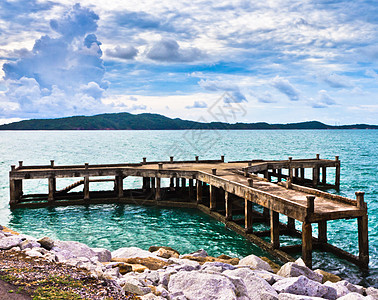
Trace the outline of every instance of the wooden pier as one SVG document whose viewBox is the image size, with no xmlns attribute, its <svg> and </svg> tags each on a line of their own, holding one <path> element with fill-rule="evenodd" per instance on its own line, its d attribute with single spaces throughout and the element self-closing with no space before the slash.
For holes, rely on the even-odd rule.
<svg viewBox="0 0 378 300">
<path fill-rule="evenodd" d="M 322 159 L 318 155 L 312 159 L 292 159 L 277 161 L 258 160 L 225 162 L 223 155 L 220 160 L 200 160 L 197 155 L 193 161 L 175 161 L 173 157 L 166 161 L 148 162 L 145 157 L 141 163 L 99 165 L 85 165 L 56 166 L 52 160 L 50 165 L 34 166 L 26 166 L 20 161 L 18 166 L 11 166 L 10 177 L 10 208 L 31 207 L 58 206 L 99 203 L 128 203 L 177 207 L 197 208 L 220 221 L 233 230 L 272 254 L 283 262 L 294 261 L 290 254 L 302 251 L 302 257 L 308 267 L 312 267 L 312 250 L 316 249 L 333 253 L 364 268 L 368 267 L 369 260 L 368 243 L 368 222 L 367 209 L 363 192 L 356 192 L 356 200 L 321 191 L 329 188 L 340 189 L 340 162 L 337 155 L 334 160 Z M 359 252 L 358 257 L 328 243 L 327 238 L 327 220 L 357 218 L 358 238 L 350 237 L 350 242 L 358 240 Z M 47 194 L 38 194 L 24 195 L 23 190 L 23 180 L 46 179 L 48 188 Z M 114 188 L 108 191 L 90 191 L 91 182 L 109 181 L 114 183 Z M 280 246 L 280 235 L 287 235 L 301 238 L 302 244 Z M 124 189 L 124 180 L 128 177 L 142 177 L 140 188 Z M 60 178 L 80 178 L 80 180 L 58 191 L 56 183 Z M 254 228 L 257 223 L 265 223 L 270 226 L 270 230 L 256 232 Z M 312 223 L 318 223 L 318 236 L 314 238 L 312 231 Z M 296 229 L 295 220 L 302 222 L 301 231 Z M 329 182 L 327 176 L 332 168 L 333 182 Z M 287 221 L 280 222 L 279 214 L 287 216 Z M 84 190 L 77 192 L 71 191 L 82 185 Z"/>
</svg>

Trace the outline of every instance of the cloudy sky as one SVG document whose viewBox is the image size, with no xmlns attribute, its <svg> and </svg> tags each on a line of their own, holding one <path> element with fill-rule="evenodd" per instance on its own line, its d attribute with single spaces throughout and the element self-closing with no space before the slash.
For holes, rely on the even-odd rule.
<svg viewBox="0 0 378 300">
<path fill-rule="evenodd" d="M 54 1 L 36 0 L 1 0 L 0 8 L 0 123 L 32 118 L 46 118 L 76 115 L 90 115 L 107 112 L 158 113 L 168 116 L 194 120 L 210 121 L 219 119 L 215 111 L 231 112 L 228 122 L 255 122 L 284 123 L 317 120 L 330 124 L 378 123 L 378 3 L 374 0 L 352 0 L 348 1 L 304 0 L 300 1 L 282 0 L 249 1 L 193 0 L 189 1 L 155 0 L 81 0 L 80 4 L 69 0 Z"/>
</svg>

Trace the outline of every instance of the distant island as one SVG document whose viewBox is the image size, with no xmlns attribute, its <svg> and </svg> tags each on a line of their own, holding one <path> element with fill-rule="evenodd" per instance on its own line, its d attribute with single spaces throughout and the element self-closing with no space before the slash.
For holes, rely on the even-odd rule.
<svg viewBox="0 0 378 300">
<path fill-rule="evenodd" d="M 229 130 L 271 130 L 294 129 L 378 129 L 378 125 L 359 124 L 335 126 L 329 125 L 316 121 L 310 121 L 297 123 L 281 124 L 270 124 L 265 122 L 251 123 L 232 123 L 215 122 L 205 123 L 179 119 L 179 118 L 172 119 L 162 115 L 148 113 L 134 114 L 123 112 L 125 113 L 114 113 L 102 114 L 91 116 L 79 116 L 51 119 L 36 119 L 26 120 L 0 125 L 0 130 L 186 130 L 191 129 L 195 130 L 206 129 Z"/>
</svg>

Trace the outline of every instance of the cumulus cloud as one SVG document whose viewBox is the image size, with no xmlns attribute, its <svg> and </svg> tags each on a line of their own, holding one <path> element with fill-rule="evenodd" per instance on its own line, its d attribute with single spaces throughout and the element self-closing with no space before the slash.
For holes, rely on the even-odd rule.
<svg viewBox="0 0 378 300">
<path fill-rule="evenodd" d="M 27 53 L 23 50 L 24 55 L 15 62 L 11 62 L 3 64 L 4 77 L 7 90 L 3 93 L 6 98 L 17 106 L 18 110 L 13 111 L 13 116 L 42 117 L 48 117 L 92 112 L 102 110 L 101 98 L 109 84 L 103 79 L 105 72 L 102 57 L 101 44 L 94 33 L 97 28 L 97 22 L 99 18 L 93 11 L 76 4 L 60 18 L 49 21 L 51 28 L 58 33 L 59 37 L 52 37 L 45 35 L 36 40 L 32 50 Z M 0 115 L 4 115 L 6 111 L 3 107 L 0 111 Z"/>
<path fill-rule="evenodd" d="M 109 49 L 106 51 L 106 55 L 110 57 L 118 58 L 123 59 L 132 59 L 138 54 L 138 50 L 134 47 L 129 45 L 125 47 L 116 46 L 114 49 Z"/>
<path fill-rule="evenodd" d="M 323 81 L 333 88 L 348 88 L 353 86 L 348 77 L 336 74 L 337 73 L 332 73 L 325 76 L 323 76 Z"/>
<path fill-rule="evenodd" d="M 300 98 L 300 94 L 298 90 L 286 79 L 277 76 L 272 80 L 271 85 L 274 87 L 279 91 L 284 94 L 292 101 L 298 101 Z"/>
<path fill-rule="evenodd" d="M 199 82 L 199 85 L 206 90 L 211 91 L 229 92 L 230 93 L 228 97 L 224 97 L 223 101 L 226 103 L 236 103 L 247 102 L 247 100 L 245 96 L 240 90 L 240 89 L 236 84 L 225 81 L 219 81 L 213 80 L 215 81 L 201 79 Z"/>
<path fill-rule="evenodd" d="M 318 91 L 317 99 L 312 99 L 311 98 L 310 103 L 313 108 L 325 108 L 332 105 L 336 105 L 337 104 L 335 100 L 330 96 L 326 90 L 322 90 Z"/>
<path fill-rule="evenodd" d="M 208 107 L 206 103 L 207 102 L 201 101 L 194 101 L 193 105 L 190 105 L 185 107 L 186 109 L 201 108 L 206 108 Z"/>
<path fill-rule="evenodd" d="M 199 49 L 195 48 L 190 48 L 182 49 L 176 41 L 172 39 L 163 39 L 155 43 L 154 43 L 147 53 L 147 57 L 150 59 L 163 62 L 190 62 L 198 60 L 203 57 L 203 53 Z"/>
<path fill-rule="evenodd" d="M 264 92 L 263 94 L 256 95 L 256 99 L 257 98 L 259 102 L 264 103 L 274 103 L 278 101 L 274 100 L 272 95 L 268 92 Z"/>
</svg>

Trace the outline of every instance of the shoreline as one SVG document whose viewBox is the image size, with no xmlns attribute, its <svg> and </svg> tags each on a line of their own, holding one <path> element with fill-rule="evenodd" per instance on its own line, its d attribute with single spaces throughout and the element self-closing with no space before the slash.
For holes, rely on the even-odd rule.
<svg viewBox="0 0 378 300">
<path fill-rule="evenodd" d="M 301 259 L 280 266 L 266 259 L 260 258 L 252 254 L 241 259 L 231 257 L 224 255 L 217 257 L 211 257 L 202 249 L 195 252 L 181 255 L 178 251 L 169 247 L 159 246 L 151 246 L 148 251 L 135 247 L 123 247 L 112 252 L 103 248 L 91 248 L 84 244 L 78 242 L 53 240 L 47 237 L 40 239 L 18 233 L 4 227 L 0 227 L 0 253 L 5 254 L 19 255 L 32 261 L 71 268 L 76 271 L 85 271 L 87 277 L 96 280 L 106 282 L 111 286 L 113 292 L 120 292 L 124 294 L 120 299 L 133 299 L 133 293 L 142 299 L 293 299 L 378 299 L 378 289 L 354 285 L 333 274 L 319 270 L 312 271 L 306 267 Z M 12 272 L 2 265 L 0 274 L 3 278 L 5 270 Z"/>
</svg>

